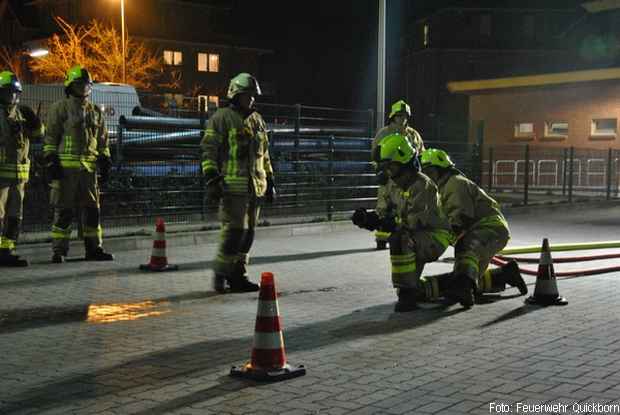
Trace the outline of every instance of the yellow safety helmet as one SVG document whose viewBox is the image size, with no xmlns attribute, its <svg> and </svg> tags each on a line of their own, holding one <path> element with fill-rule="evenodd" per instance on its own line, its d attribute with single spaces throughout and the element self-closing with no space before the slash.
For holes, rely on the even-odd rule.
<svg viewBox="0 0 620 415">
<path fill-rule="evenodd" d="M 66 74 L 64 82 L 64 86 L 67 87 L 73 82 L 77 80 L 83 80 L 90 84 L 94 83 L 91 76 L 87 69 L 86 69 L 81 65 L 75 65 L 68 70 Z"/>
</svg>

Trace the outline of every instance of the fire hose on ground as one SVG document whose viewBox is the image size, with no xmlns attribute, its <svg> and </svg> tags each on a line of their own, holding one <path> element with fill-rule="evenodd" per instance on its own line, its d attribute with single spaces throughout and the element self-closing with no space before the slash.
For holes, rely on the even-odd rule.
<svg viewBox="0 0 620 415">
<path fill-rule="evenodd" d="M 514 254 L 537 253 L 541 251 L 541 246 L 526 246 L 528 247 L 508 248 L 503 250 L 491 259 L 491 263 L 500 266 L 505 264 L 510 260 L 516 260 L 517 262 L 534 263 L 538 262 L 536 258 L 516 257 L 512 257 L 508 255 Z M 594 242 L 571 244 L 562 244 L 550 245 L 550 251 L 555 252 L 599 249 L 620 248 L 620 241 L 607 241 L 605 242 Z M 572 278 L 620 271 L 620 266 L 607 267 L 577 270 L 559 272 L 555 272 L 555 277 Z M 600 255 L 582 256 L 556 258 L 552 260 L 555 263 L 564 263 L 590 261 L 606 259 L 620 258 L 620 254 L 604 254 Z M 519 267 L 521 273 L 526 275 L 537 276 L 538 271 Z"/>
</svg>

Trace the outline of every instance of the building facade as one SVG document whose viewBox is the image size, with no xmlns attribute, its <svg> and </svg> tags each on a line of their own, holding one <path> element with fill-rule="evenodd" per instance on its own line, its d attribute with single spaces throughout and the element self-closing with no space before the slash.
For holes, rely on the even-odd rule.
<svg viewBox="0 0 620 415">
<path fill-rule="evenodd" d="M 408 37 L 403 40 L 402 78 L 401 83 L 406 99 L 412 104 L 415 124 L 423 133 L 424 137 L 431 139 L 465 141 L 468 133 L 468 101 L 465 96 L 452 94 L 446 89 L 446 84 L 451 81 L 487 78 L 557 71 L 571 69 L 575 64 L 574 53 L 562 40 L 562 35 L 583 12 L 574 2 L 568 1 L 560 8 L 544 9 L 539 6 L 525 7 L 523 1 L 518 8 L 498 7 L 489 8 L 457 7 L 440 9 L 426 17 L 414 21 Z"/>
</svg>

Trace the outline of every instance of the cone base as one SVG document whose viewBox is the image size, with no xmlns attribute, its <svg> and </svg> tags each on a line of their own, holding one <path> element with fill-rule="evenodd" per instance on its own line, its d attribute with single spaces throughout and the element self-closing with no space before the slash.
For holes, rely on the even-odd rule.
<svg viewBox="0 0 620 415">
<path fill-rule="evenodd" d="M 563 297 L 559 296 L 536 296 L 532 295 L 525 300 L 525 304 L 538 305 L 546 306 L 553 305 L 567 305 L 568 301 Z"/>
<path fill-rule="evenodd" d="M 174 271 L 178 270 L 178 266 L 169 264 L 163 266 L 159 266 L 151 264 L 143 264 L 139 266 L 139 270 L 157 272 Z"/>
<path fill-rule="evenodd" d="M 296 367 L 292 367 L 287 363 L 283 368 L 279 369 L 266 370 L 253 368 L 249 362 L 245 365 L 240 367 L 233 366 L 229 374 L 234 377 L 239 377 L 259 381 L 269 381 L 274 382 L 299 377 L 306 374 L 306 370 L 304 366 L 300 365 Z"/>
</svg>

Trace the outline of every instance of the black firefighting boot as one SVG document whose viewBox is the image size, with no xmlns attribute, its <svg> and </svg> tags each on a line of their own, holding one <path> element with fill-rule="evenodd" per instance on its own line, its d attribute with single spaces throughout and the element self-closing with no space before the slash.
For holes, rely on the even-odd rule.
<svg viewBox="0 0 620 415">
<path fill-rule="evenodd" d="M 449 287 L 446 289 L 445 294 L 446 298 L 447 298 L 460 303 L 463 307 L 468 308 L 472 307 L 474 304 L 476 285 L 473 274 L 473 270 L 455 273 Z"/>
<path fill-rule="evenodd" d="M 511 260 L 499 268 L 491 270 L 491 279 L 493 288 L 501 288 L 502 292 L 506 284 L 512 287 L 518 288 L 521 295 L 524 295 L 528 293 L 528 289 L 526 284 L 521 275 L 518 264 L 515 260 Z"/>
<path fill-rule="evenodd" d="M 2 248 L 4 249 L 0 249 L 0 266 L 15 267 L 27 267 L 29 264 L 27 260 L 22 258 L 18 255 L 14 254 L 10 249 L 6 249 Z"/>
<path fill-rule="evenodd" d="M 113 255 L 104 251 L 102 247 L 95 247 L 97 248 L 87 250 L 85 256 L 85 261 L 113 261 L 114 257 Z"/>
<path fill-rule="evenodd" d="M 259 285 L 249 281 L 246 271 L 245 264 L 241 263 L 235 264 L 233 274 L 227 277 L 228 283 L 232 293 L 255 292 L 259 290 Z"/>
<path fill-rule="evenodd" d="M 402 313 L 403 312 L 409 312 L 418 309 L 416 295 L 416 290 L 412 288 L 398 288 L 397 290 L 398 300 L 395 305 L 394 312 Z"/>
<path fill-rule="evenodd" d="M 216 292 L 221 293 L 225 293 L 226 291 L 226 287 L 227 277 L 226 275 L 221 273 L 216 272 L 214 273 L 213 282 L 213 287 Z"/>
</svg>

